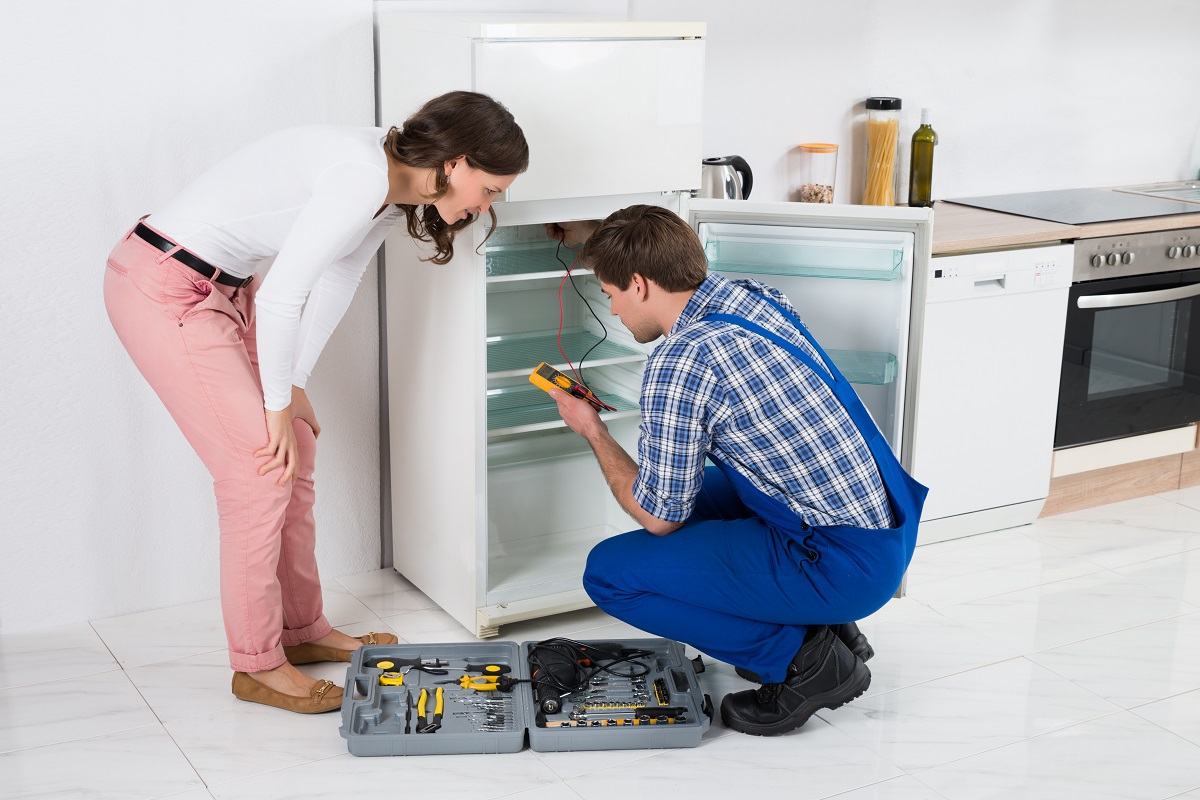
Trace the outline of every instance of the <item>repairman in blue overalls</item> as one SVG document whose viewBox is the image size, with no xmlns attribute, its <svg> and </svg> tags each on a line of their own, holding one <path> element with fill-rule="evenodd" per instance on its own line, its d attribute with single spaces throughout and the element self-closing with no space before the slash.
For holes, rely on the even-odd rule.
<svg viewBox="0 0 1200 800">
<path fill-rule="evenodd" d="M 583 587 L 602 610 L 646 632 L 680 641 L 736 667 L 738 674 L 762 684 L 761 688 L 730 693 L 721 701 L 721 719 L 732 729 L 755 735 L 778 735 L 800 727 L 817 709 L 841 707 L 867 690 L 872 675 L 864 662 L 874 653 L 855 623 L 883 606 L 895 594 L 913 554 L 920 512 L 927 490 L 905 472 L 852 388 L 802 324 L 787 299 L 772 286 L 710 274 L 698 237 L 679 216 L 655 206 L 632 206 L 610 215 L 584 244 L 579 262 L 593 271 L 615 314 L 640 343 L 666 337 L 647 359 L 640 397 L 641 420 L 636 461 L 621 447 L 590 403 L 561 391 L 551 392 L 567 425 L 588 441 L 618 502 L 643 528 L 604 540 L 589 552 Z"/>
</svg>

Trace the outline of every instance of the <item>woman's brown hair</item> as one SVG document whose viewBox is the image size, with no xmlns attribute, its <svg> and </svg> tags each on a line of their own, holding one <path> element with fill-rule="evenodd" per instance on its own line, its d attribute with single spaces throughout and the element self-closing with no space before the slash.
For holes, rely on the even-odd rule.
<svg viewBox="0 0 1200 800">
<path fill-rule="evenodd" d="M 408 166 L 433 169 L 435 190 L 424 205 L 399 205 L 406 215 L 408 233 L 416 240 L 432 242 L 437 252 L 429 259 L 436 264 L 446 264 L 453 256 L 453 241 L 456 234 L 476 220 L 473 216 L 447 225 L 432 203 L 446 194 L 449 184 L 443 168 L 445 163 L 465 155 L 468 166 L 498 176 L 515 175 L 527 170 L 529 158 L 528 145 L 511 112 L 487 95 L 464 91 L 453 91 L 429 100 L 399 128 L 391 127 L 383 142 L 385 150 L 393 159 Z M 495 211 L 489 208 L 493 230 L 497 222 Z"/>
</svg>

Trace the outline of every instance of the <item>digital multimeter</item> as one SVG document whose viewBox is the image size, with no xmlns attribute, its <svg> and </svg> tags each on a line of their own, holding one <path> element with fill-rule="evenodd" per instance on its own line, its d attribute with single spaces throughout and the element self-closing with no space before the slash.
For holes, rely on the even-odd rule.
<svg viewBox="0 0 1200 800">
<path fill-rule="evenodd" d="M 615 410 L 598 399 L 592 391 L 569 376 L 552 367 L 547 362 L 541 362 L 528 377 L 530 382 L 547 392 L 557 389 L 586 400 L 597 410 Z"/>
</svg>

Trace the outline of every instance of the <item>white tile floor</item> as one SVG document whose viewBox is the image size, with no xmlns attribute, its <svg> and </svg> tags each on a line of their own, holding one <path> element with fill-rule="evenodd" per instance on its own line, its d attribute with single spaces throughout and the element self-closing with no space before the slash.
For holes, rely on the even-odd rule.
<svg viewBox="0 0 1200 800">
<path fill-rule="evenodd" d="M 368 792 L 407 797 L 536 800 L 592 800 L 677 794 L 692 800 L 744 797 L 903 800 L 1200 798 L 1200 487 L 1038 521 L 1032 526 L 921 547 L 910 570 L 909 593 L 862 623 L 877 652 L 870 691 L 848 706 L 818 715 L 790 736 L 763 739 L 730 732 L 716 720 L 699 748 L 671 750 L 387 758 L 349 756 L 336 713 L 306 718 L 233 699 L 216 601 L 0 637 L 0 797 L 230 799 L 362 798 Z M 380 571 L 328 581 L 325 603 L 332 622 L 351 634 L 390 629 L 407 641 L 465 641 L 473 638 L 394 572 Z M 594 609 L 506 627 L 500 636 L 519 641 L 562 635 L 601 639 L 640 635 Z M 726 665 L 710 663 L 701 681 L 716 703 L 725 692 L 748 687 Z M 312 666 L 312 672 L 342 683 L 345 665 Z"/>
</svg>

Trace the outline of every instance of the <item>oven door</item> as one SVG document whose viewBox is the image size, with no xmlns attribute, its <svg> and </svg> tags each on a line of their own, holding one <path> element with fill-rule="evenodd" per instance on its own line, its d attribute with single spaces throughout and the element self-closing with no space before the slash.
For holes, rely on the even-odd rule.
<svg viewBox="0 0 1200 800">
<path fill-rule="evenodd" d="M 1055 447 L 1065 447 L 1178 427 L 1200 421 L 1200 269 L 1073 284 L 1070 293 L 1055 440 Z"/>
</svg>

